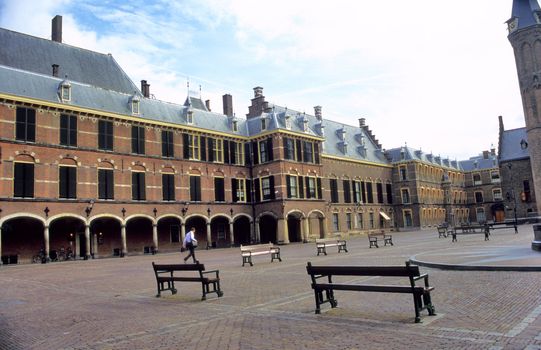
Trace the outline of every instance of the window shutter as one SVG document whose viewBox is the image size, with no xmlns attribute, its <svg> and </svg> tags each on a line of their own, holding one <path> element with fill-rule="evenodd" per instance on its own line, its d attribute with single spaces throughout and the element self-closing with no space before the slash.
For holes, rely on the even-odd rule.
<svg viewBox="0 0 541 350">
<path fill-rule="evenodd" d="M 361 181 L 361 198 L 363 203 L 367 203 L 366 196 L 366 191 L 365 182 L 363 181 Z"/>
<path fill-rule="evenodd" d="M 250 166 L 248 165 L 252 165 L 251 160 L 252 159 L 251 154 L 251 144 L 250 142 L 246 142 L 244 145 L 244 147 L 245 165 Z"/>
<path fill-rule="evenodd" d="M 168 155 L 168 136 L 167 131 L 163 130 L 161 132 L 162 154 L 162 156 L 167 157 Z"/>
<path fill-rule="evenodd" d="M 214 161 L 214 149 L 216 141 L 216 140 L 212 138 L 208 138 L 208 161 L 210 162 Z M 203 159 L 203 156 L 202 157 Z"/>
<path fill-rule="evenodd" d="M 101 149 L 106 149 L 106 122 L 101 120 L 98 123 L 98 148 Z"/>
<path fill-rule="evenodd" d="M 298 182 L 299 198 L 303 199 L 304 197 L 304 177 L 302 176 L 298 176 Z"/>
<path fill-rule="evenodd" d="M 201 161 L 205 161 L 207 160 L 206 153 L 206 137 L 200 137 L 200 143 Z"/>
<path fill-rule="evenodd" d="M 34 164 L 24 164 L 24 196 L 27 197 L 34 197 Z"/>
<path fill-rule="evenodd" d="M 253 141 L 251 146 L 252 150 L 253 164 L 255 165 L 259 164 L 259 150 L 258 146 L 257 141 Z"/>
<path fill-rule="evenodd" d="M 76 175 L 77 168 L 75 167 L 67 167 L 68 179 L 67 177 L 68 183 L 68 194 L 67 198 L 76 198 L 76 186 L 77 182 Z"/>
<path fill-rule="evenodd" d="M 139 182 L 139 188 L 140 200 L 146 200 L 146 192 L 145 177 L 145 173 L 143 172 L 139 173 L 138 172 Z"/>
<path fill-rule="evenodd" d="M 245 183 L 246 185 L 246 201 L 249 203 L 253 202 L 252 201 L 252 180 L 248 180 L 248 178 Z"/>
<path fill-rule="evenodd" d="M 68 176 L 67 171 L 67 167 L 59 167 L 58 170 L 59 170 L 58 175 L 59 173 L 59 197 L 62 198 L 67 198 L 68 194 L 68 188 L 67 184 L 68 180 L 67 181 Z"/>
<path fill-rule="evenodd" d="M 229 164 L 233 163 L 230 161 L 230 148 L 229 150 L 230 141 L 226 140 L 224 140 L 223 143 L 223 160 L 225 164 Z"/>
<path fill-rule="evenodd" d="M 137 127 L 133 126 L 132 125 L 131 132 L 131 139 L 132 149 L 132 153 L 138 153 L 138 142 L 137 138 L 138 134 Z"/>
<path fill-rule="evenodd" d="M 318 199 L 323 199 L 322 194 L 321 178 L 318 177 L 317 180 L 317 193 Z"/>
<path fill-rule="evenodd" d="M 107 199 L 106 192 L 106 180 L 107 182 L 106 175 L 106 170 L 102 169 L 98 169 L 98 198 L 101 199 Z"/>
<path fill-rule="evenodd" d="M 17 108 L 16 113 L 16 139 L 19 140 L 26 140 L 26 113 L 27 109 L 25 108 Z"/>
<path fill-rule="evenodd" d="M 343 193 L 344 203 L 351 203 L 350 192 L 350 188 L 349 184 L 350 184 L 349 180 L 343 180 Z"/>
<path fill-rule="evenodd" d="M 132 173 L 132 199 L 134 199 L 134 200 L 138 199 L 138 193 L 137 189 L 138 185 L 138 180 L 137 173 L 133 172 Z"/>
<path fill-rule="evenodd" d="M 259 202 L 261 201 L 260 186 L 260 180 L 259 178 L 252 180 L 254 181 L 255 189 L 255 202 Z"/>
<path fill-rule="evenodd" d="M 106 185 L 107 191 L 107 198 L 110 199 L 114 199 L 114 170 L 111 170 L 106 172 L 107 174 L 107 187 Z"/>
<path fill-rule="evenodd" d="M 354 180 L 351 180 L 350 183 L 351 195 L 352 203 L 357 203 L 355 191 L 355 184 Z"/>
<path fill-rule="evenodd" d="M 63 145 L 68 145 L 68 116 L 63 114 L 60 117 L 60 144 Z"/>
<path fill-rule="evenodd" d="M 77 146 L 77 117 L 75 116 L 70 116 L 70 132 L 69 130 L 70 136 L 69 145 L 73 146 Z"/>
<path fill-rule="evenodd" d="M 321 143 L 317 142 L 314 142 L 314 154 L 315 162 L 316 164 L 320 164 L 320 160 L 319 145 Z"/>
<path fill-rule="evenodd" d="M 302 162 L 302 144 L 301 140 L 296 140 L 296 161 L 301 162 Z"/>
<path fill-rule="evenodd" d="M 185 159 L 189 159 L 189 134 L 183 134 L 183 158 Z"/>
<path fill-rule="evenodd" d="M 228 154 L 229 158 L 229 164 L 237 164 L 236 148 L 237 142 L 232 141 L 228 141 L 229 146 L 229 150 Z M 227 153 L 226 148 L 227 150 L 226 145 L 224 141 L 224 153 Z"/>
<path fill-rule="evenodd" d="M 291 198 L 292 196 L 290 182 L 291 177 L 290 175 L 286 175 L 286 184 L 287 198 Z"/>
<path fill-rule="evenodd" d="M 234 178 L 231 179 L 232 197 L 232 201 L 234 202 L 238 202 L 239 199 L 237 195 L 237 182 L 238 180 Z"/>
<path fill-rule="evenodd" d="M 305 177 L 305 182 L 306 194 L 306 198 L 308 199 L 312 198 L 310 192 L 309 181 L 309 177 Z"/>
<path fill-rule="evenodd" d="M 273 160 L 273 141 L 272 137 L 271 137 L 267 139 L 267 146 L 268 156 L 268 160 L 271 161 Z"/>
<path fill-rule="evenodd" d="M 143 127 L 139 127 L 138 130 L 138 153 L 141 154 L 145 154 L 145 128 Z"/>
<path fill-rule="evenodd" d="M 290 158 L 287 146 L 288 144 L 288 140 L 290 140 L 286 137 L 283 137 L 283 145 L 284 155 L 284 159 L 290 159 Z"/>
<path fill-rule="evenodd" d="M 271 199 L 275 199 L 275 195 L 274 182 L 274 176 L 270 176 L 269 178 L 270 196 Z"/>
<path fill-rule="evenodd" d="M 224 187 L 224 178 L 214 178 L 215 196 L 215 201 L 218 201 L 222 202 L 225 200 Z"/>
</svg>

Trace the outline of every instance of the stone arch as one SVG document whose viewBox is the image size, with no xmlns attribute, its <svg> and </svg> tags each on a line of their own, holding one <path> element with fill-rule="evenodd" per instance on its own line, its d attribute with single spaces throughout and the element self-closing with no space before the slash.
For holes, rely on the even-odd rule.
<svg viewBox="0 0 541 350">
<path fill-rule="evenodd" d="M 34 255 L 37 255 L 40 249 L 44 248 L 46 253 L 48 253 L 47 243 L 45 239 L 45 234 L 47 230 L 46 221 L 42 218 L 36 215 L 29 213 L 17 213 L 6 216 L 0 220 L 0 226 L 2 233 L 0 236 L 1 241 L 0 248 L 0 255 L 5 256 L 10 256 L 10 263 L 17 263 L 21 261 L 26 262 L 31 262 Z"/>
<path fill-rule="evenodd" d="M 257 216 L 256 222 L 258 223 L 259 232 L 259 236 L 258 238 L 259 242 L 264 243 L 272 242 L 277 243 L 278 239 L 278 231 L 277 233 L 278 225 L 278 216 L 274 212 L 270 211 L 266 211 L 261 213 Z"/>
<path fill-rule="evenodd" d="M 87 223 L 87 219 L 84 217 L 80 215 L 71 213 L 62 213 L 50 217 L 46 222 L 46 224 L 50 226 L 54 221 L 59 219 L 66 218 L 74 218 L 79 219 L 85 223 Z"/>
<path fill-rule="evenodd" d="M 163 252 L 166 251 L 176 251 L 180 250 L 183 240 L 185 233 L 182 229 L 184 224 L 183 218 L 179 215 L 171 213 L 167 213 L 156 218 L 157 228 L 156 226 L 157 234 L 157 242 L 159 251 Z"/>
<path fill-rule="evenodd" d="M 134 214 L 132 215 L 131 215 L 126 218 L 125 217 L 124 223 L 127 225 L 129 221 L 138 218 L 144 218 L 148 219 L 154 224 L 156 224 L 156 219 L 149 215 L 145 214 Z"/>
</svg>

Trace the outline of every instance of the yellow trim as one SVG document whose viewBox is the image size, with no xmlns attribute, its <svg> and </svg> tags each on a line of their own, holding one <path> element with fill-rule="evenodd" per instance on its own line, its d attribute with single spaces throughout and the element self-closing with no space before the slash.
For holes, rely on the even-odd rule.
<svg viewBox="0 0 541 350">
<path fill-rule="evenodd" d="M 371 165 L 378 166 L 386 168 L 393 168 L 393 165 L 388 165 L 367 161 L 357 160 L 353 160 L 353 159 L 335 156 L 327 155 L 323 154 L 322 153 L 321 158 L 325 158 L 343 161 L 354 163 Z"/>
<path fill-rule="evenodd" d="M 242 187 L 243 199 L 244 200 L 238 200 L 237 203 L 246 203 L 247 201 L 247 194 L 246 183 L 246 179 L 242 178 L 234 178 L 237 182 L 237 192 L 239 192 L 241 186 Z M 238 196 L 236 197 L 238 198 Z"/>
<path fill-rule="evenodd" d="M 299 137 L 310 139 L 312 140 L 325 141 L 325 139 L 326 138 L 312 135 L 307 135 L 303 133 L 299 133 L 287 130 L 284 130 L 281 129 L 277 130 L 273 130 L 276 131 L 278 133 L 296 136 Z"/>
</svg>

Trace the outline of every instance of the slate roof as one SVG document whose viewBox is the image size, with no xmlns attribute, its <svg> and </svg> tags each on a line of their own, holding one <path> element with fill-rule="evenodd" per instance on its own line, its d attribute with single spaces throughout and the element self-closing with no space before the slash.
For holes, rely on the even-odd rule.
<svg viewBox="0 0 541 350">
<path fill-rule="evenodd" d="M 500 148 L 500 154 L 499 156 L 500 162 L 523 159 L 529 158 L 530 157 L 528 148 L 523 149 L 521 146 L 522 139 L 527 144 L 528 139 L 527 137 L 526 128 L 517 128 L 503 131 L 501 143 Z"/>
<path fill-rule="evenodd" d="M 69 80 L 91 85 L 114 91 L 132 94 L 138 89 L 121 68 L 110 54 L 103 54 L 57 42 L 28 35 L 0 28 L 0 65 L 7 66 L 39 74 L 52 75 L 52 64 L 59 64 L 59 77 L 63 79 L 67 75 Z"/>
<path fill-rule="evenodd" d="M 461 170 L 460 163 L 455 160 L 451 160 L 447 158 L 442 158 L 441 156 L 437 156 L 430 153 L 425 153 L 421 150 L 410 148 L 412 147 L 404 146 L 403 147 L 395 148 L 387 150 L 386 154 L 390 161 L 394 163 L 396 162 L 416 160 L 421 162 L 439 166 L 456 170 Z"/>
<path fill-rule="evenodd" d="M 538 24 L 534 16 L 534 11 L 541 11 L 537 0 L 514 0 L 512 10 L 512 18 L 518 18 L 518 25 L 517 30 L 518 30 Z"/>
<path fill-rule="evenodd" d="M 476 156 L 464 161 L 460 161 L 460 164 L 463 170 L 467 172 L 472 171 L 479 170 L 483 170 L 495 168 L 499 168 L 497 156 L 489 153 L 487 159 L 482 155 Z"/>
</svg>

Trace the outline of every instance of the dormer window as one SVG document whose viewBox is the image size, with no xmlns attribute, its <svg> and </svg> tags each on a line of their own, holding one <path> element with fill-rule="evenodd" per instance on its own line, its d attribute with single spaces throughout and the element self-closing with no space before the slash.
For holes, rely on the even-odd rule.
<svg viewBox="0 0 541 350">
<path fill-rule="evenodd" d="M 342 153 L 347 154 L 347 146 L 348 146 L 347 142 L 342 142 L 341 141 L 340 146 Z"/>
<path fill-rule="evenodd" d="M 189 124 L 193 124 L 193 111 L 191 110 L 190 109 L 187 113 L 187 123 Z"/>
<path fill-rule="evenodd" d="M 232 128 L 234 132 L 238 132 L 238 123 L 235 119 L 233 122 L 232 120 Z"/>
<path fill-rule="evenodd" d="M 67 102 L 71 101 L 71 83 L 67 80 L 65 80 L 61 82 L 59 89 L 60 97 L 63 102 Z"/>
<path fill-rule="evenodd" d="M 133 95 L 131 98 L 131 110 L 132 114 L 137 115 L 140 113 L 140 100 L 138 96 L 137 95 Z"/>
<path fill-rule="evenodd" d="M 361 133 L 359 140 L 359 142 L 363 148 L 364 148 L 366 141 L 365 142 L 365 138 Z"/>
<path fill-rule="evenodd" d="M 266 130 L 267 128 L 267 122 L 266 124 L 267 120 L 265 118 L 261 118 L 261 130 Z"/>
<path fill-rule="evenodd" d="M 364 145 L 360 145 L 362 146 L 358 146 L 357 149 L 358 152 L 361 156 L 366 157 L 366 149 Z"/>
<path fill-rule="evenodd" d="M 302 127 L 304 132 L 307 132 L 308 130 L 308 119 L 305 117 L 302 121 Z"/>
<path fill-rule="evenodd" d="M 286 115 L 285 118 L 285 125 L 286 129 L 291 129 L 291 117 L 288 115 Z"/>
</svg>

